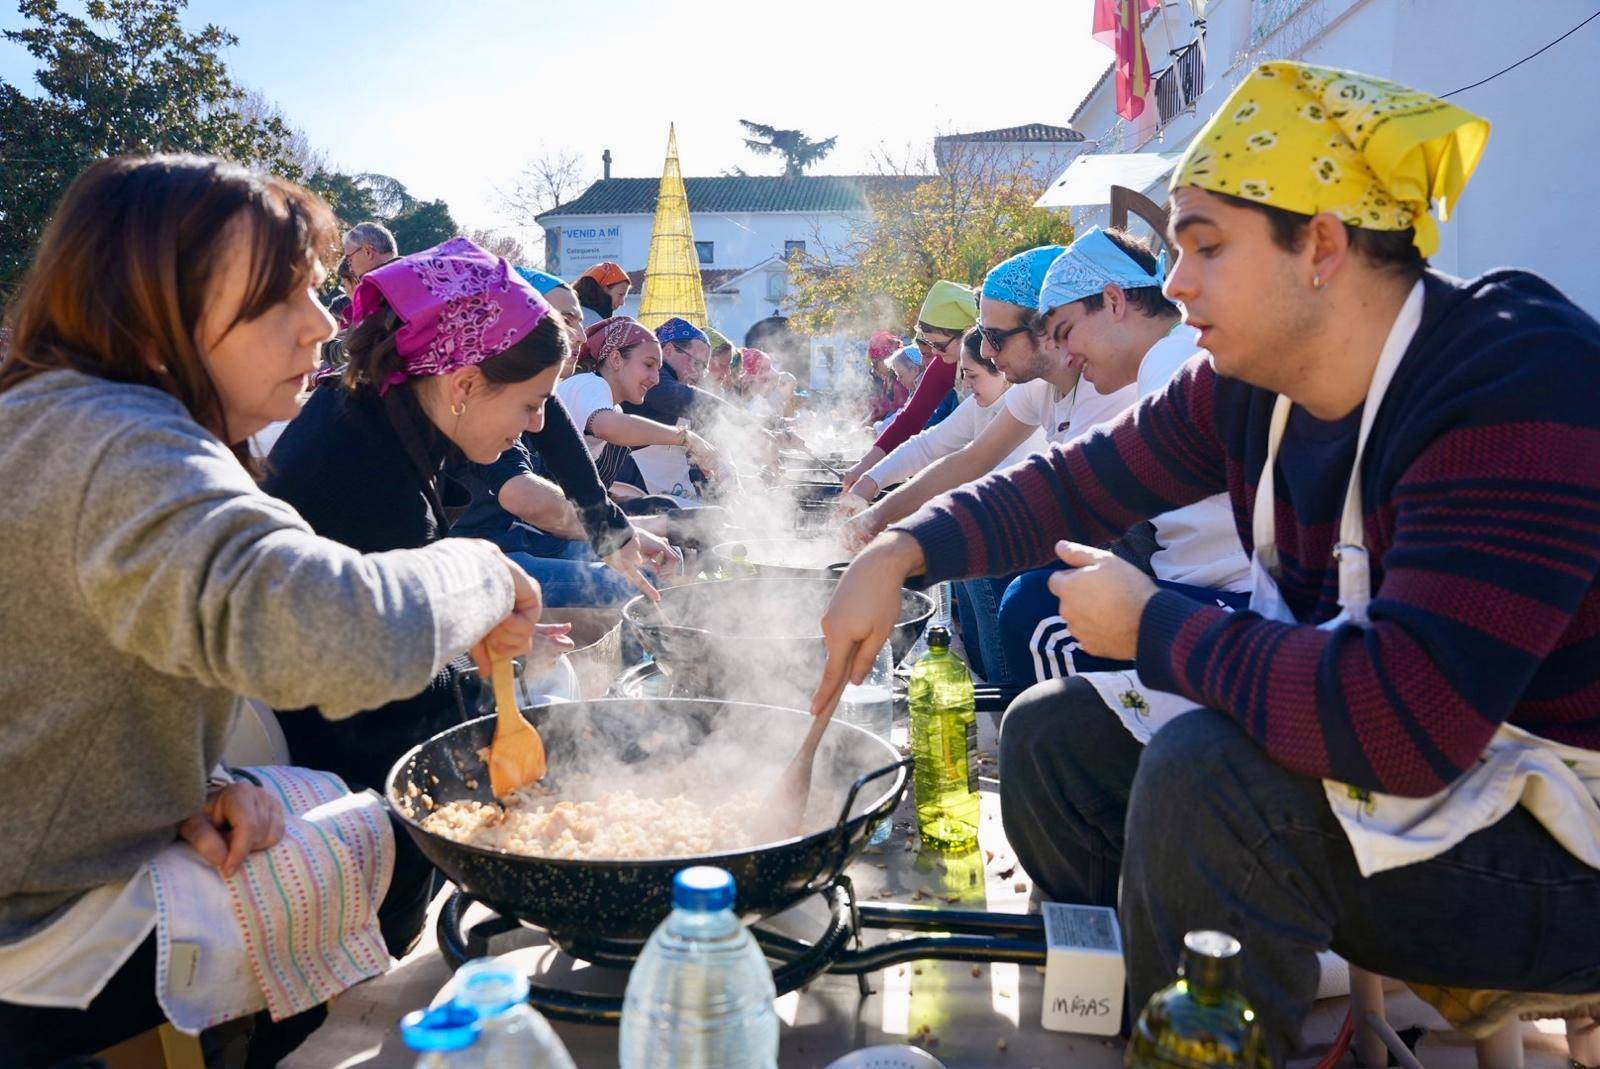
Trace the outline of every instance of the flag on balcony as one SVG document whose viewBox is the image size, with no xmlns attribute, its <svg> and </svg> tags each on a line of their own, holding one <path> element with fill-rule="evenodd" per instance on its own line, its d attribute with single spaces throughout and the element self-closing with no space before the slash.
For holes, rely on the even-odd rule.
<svg viewBox="0 0 1600 1069">
<path fill-rule="evenodd" d="M 1092 33 L 1093 37 L 1116 52 L 1116 112 L 1127 120 L 1134 120 L 1143 113 L 1152 86 L 1151 69 L 1142 38 L 1141 16 L 1144 11 L 1158 9 L 1162 0 L 1095 0 Z"/>
</svg>

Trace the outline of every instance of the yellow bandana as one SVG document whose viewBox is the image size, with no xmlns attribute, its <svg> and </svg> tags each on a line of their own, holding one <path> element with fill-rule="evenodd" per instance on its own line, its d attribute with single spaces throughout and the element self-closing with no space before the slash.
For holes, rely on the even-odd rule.
<svg viewBox="0 0 1600 1069">
<path fill-rule="evenodd" d="M 1259 66 L 1244 80 L 1198 134 L 1172 176 L 1171 189 L 1186 185 L 1240 197 L 1307 215 L 1330 212 L 1352 226 L 1385 232 L 1415 227 L 1415 243 L 1424 256 L 1433 255 L 1439 244 L 1438 229 L 1428 209 L 1437 202 L 1440 219 L 1446 219 L 1482 156 L 1491 128 L 1486 120 L 1434 96 L 1364 74 L 1276 60 Z"/>
</svg>

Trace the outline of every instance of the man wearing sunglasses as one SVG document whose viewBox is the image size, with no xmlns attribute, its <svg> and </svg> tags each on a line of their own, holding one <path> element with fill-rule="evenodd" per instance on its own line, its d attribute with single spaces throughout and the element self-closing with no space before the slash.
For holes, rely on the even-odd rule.
<svg viewBox="0 0 1600 1069">
<path fill-rule="evenodd" d="M 857 549 L 890 524 L 909 515 L 937 495 L 988 474 L 1028 438 L 1035 428 L 1042 428 L 1050 443 L 1069 441 L 1130 407 L 1137 399 L 1137 387 L 1131 383 L 1104 394 L 1080 379 L 1080 367 L 1069 357 L 1067 348 L 1037 334 L 1033 322 L 1047 269 L 1067 249 L 1053 245 L 1028 250 L 995 266 L 985 278 L 979 303 L 982 352 L 1017 387 L 1006 392 L 1005 407 L 972 443 L 927 467 L 922 473 L 845 524 L 842 535 L 849 547 Z"/>
</svg>

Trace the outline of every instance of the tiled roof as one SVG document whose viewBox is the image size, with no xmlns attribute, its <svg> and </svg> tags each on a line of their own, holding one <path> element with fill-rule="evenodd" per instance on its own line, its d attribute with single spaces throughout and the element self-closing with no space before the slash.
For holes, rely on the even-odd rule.
<svg viewBox="0 0 1600 1069">
<path fill-rule="evenodd" d="M 810 175 L 794 178 L 778 176 L 736 176 L 683 179 L 691 212 L 847 212 L 867 209 L 866 193 L 878 189 L 892 191 L 911 187 L 926 179 L 921 177 L 851 176 Z M 614 214 L 649 214 L 654 212 L 660 181 L 655 178 L 614 178 L 597 180 L 575 200 L 540 214 L 539 219 L 556 216 Z"/>
<path fill-rule="evenodd" d="M 1011 127 L 968 133 L 961 133 L 939 136 L 935 141 L 986 142 L 1080 142 L 1084 140 L 1083 134 L 1069 126 L 1057 126 L 1039 123 L 1032 123 Z"/>
<path fill-rule="evenodd" d="M 1078 117 L 1115 70 L 1116 62 L 1114 57 L 1107 65 L 1099 78 L 1080 101 L 1071 114 L 1071 121 L 1076 121 Z"/>
</svg>

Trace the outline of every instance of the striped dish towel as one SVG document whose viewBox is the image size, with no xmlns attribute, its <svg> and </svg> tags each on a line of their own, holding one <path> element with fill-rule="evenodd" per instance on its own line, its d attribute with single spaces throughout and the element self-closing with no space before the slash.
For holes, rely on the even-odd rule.
<svg viewBox="0 0 1600 1069">
<path fill-rule="evenodd" d="M 281 798 L 286 812 L 284 838 L 272 849 L 251 854 L 233 877 L 224 882 L 190 850 L 165 851 L 150 867 L 158 915 L 157 992 L 169 1019 L 182 1030 L 192 1032 L 266 1008 L 274 1021 L 311 1009 L 366 978 L 385 972 L 390 963 L 376 915 L 391 878 L 394 860 L 393 832 L 382 802 L 370 791 L 353 795 L 336 775 L 306 769 L 274 766 L 235 770 Z"/>
</svg>

